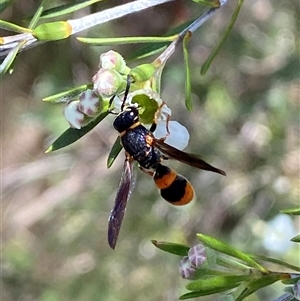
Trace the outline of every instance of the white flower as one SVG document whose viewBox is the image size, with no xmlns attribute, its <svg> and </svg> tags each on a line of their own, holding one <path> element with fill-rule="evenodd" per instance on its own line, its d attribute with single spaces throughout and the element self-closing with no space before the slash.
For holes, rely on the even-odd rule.
<svg viewBox="0 0 300 301">
<path fill-rule="evenodd" d="M 155 138 L 159 139 L 160 138 L 167 137 L 164 142 L 180 150 L 182 150 L 188 145 L 189 139 L 190 138 L 188 130 L 182 125 L 178 122 L 176 121 L 172 121 L 172 120 L 168 122 L 168 126 L 170 134 L 167 136 L 167 121 L 162 120 L 157 123 L 157 127 L 154 133 Z"/>
<path fill-rule="evenodd" d="M 83 113 L 78 110 L 78 108 L 79 100 L 77 101 L 73 101 L 71 102 L 65 107 L 64 112 L 65 117 L 69 123 L 71 127 L 73 127 L 79 129 L 81 128 L 84 122 L 85 116 Z"/>
<path fill-rule="evenodd" d="M 99 96 L 97 96 L 93 90 L 88 89 L 88 90 L 85 91 L 81 93 L 80 98 L 79 96 L 80 101 L 78 105 L 78 110 L 85 114 L 86 115 L 91 117 L 96 116 L 100 109 L 100 105 Z"/>
</svg>

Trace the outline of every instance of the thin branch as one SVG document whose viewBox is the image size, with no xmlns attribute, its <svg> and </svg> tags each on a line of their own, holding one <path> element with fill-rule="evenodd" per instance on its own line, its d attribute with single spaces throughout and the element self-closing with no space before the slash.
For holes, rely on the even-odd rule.
<svg viewBox="0 0 300 301">
<path fill-rule="evenodd" d="M 71 25 L 72 29 L 71 34 L 74 34 L 97 25 L 113 20 L 129 14 L 141 11 L 145 9 L 165 3 L 170 2 L 176 0 L 137 0 L 132 2 L 121 5 L 111 8 L 77 19 L 70 20 L 66 21 Z M 33 37 L 31 33 L 24 33 L 15 35 L 2 38 L 2 45 L 0 45 L 0 59 L 4 59 L 13 48 L 17 46 L 20 42 L 25 40 L 26 44 L 19 50 L 22 51 L 32 47 L 36 46 L 42 42 Z"/>
</svg>

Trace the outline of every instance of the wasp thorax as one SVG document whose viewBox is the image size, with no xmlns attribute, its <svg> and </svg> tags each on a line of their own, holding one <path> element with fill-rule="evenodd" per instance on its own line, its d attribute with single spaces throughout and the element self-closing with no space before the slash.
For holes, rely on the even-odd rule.
<svg viewBox="0 0 300 301">
<path fill-rule="evenodd" d="M 116 130 L 120 133 L 127 130 L 132 126 L 138 122 L 139 122 L 139 116 L 138 109 L 135 107 L 132 106 L 128 107 L 117 116 L 114 121 L 113 125 Z"/>
</svg>

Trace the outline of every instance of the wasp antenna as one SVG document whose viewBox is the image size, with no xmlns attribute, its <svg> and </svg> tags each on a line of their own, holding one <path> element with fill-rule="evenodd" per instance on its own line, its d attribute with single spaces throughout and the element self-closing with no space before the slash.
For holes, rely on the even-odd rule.
<svg viewBox="0 0 300 301">
<path fill-rule="evenodd" d="M 127 80 L 126 89 L 125 89 L 123 101 L 121 107 L 121 111 L 123 111 L 127 97 L 130 89 L 130 84 L 131 86 L 132 79 L 130 75 L 127 75 Z"/>
</svg>

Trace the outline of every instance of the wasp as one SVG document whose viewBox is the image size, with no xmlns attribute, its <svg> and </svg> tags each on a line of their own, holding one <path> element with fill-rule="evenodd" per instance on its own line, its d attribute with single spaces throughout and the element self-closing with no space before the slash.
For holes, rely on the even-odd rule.
<svg viewBox="0 0 300 301">
<path fill-rule="evenodd" d="M 156 128 L 156 124 L 155 119 L 149 130 L 140 123 L 138 107 L 134 105 L 124 106 L 127 92 L 125 94 L 123 102 L 121 107 L 121 111 L 114 120 L 113 125 L 118 132 L 121 139 L 121 143 L 125 151 L 125 159 L 121 178 L 115 200 L 114 207 L 109 216 L 108 235 L 108 242 L 111 248 L 115 248 L 127 203 L 134 185 L 135 179 L 133 175 L 133 164 L 135 161 L 139 164 L 139 169 L 152 177 L 163 199 L 174 205 L 184 205 L 189 203 L 194 198 L 194 190 L 190 182 L 184 177 L 178 174 L 172 169 L 162 164 L 162 160 L 174 159 L 189 165 L 193 167 L 225 175 L 227 175 L 223 170 L 216 168 L 202 160 L 199 156 L 181 151 L 171 146 L 164 142 L 165 138 L 156 139 L 153 133 Z"/>
</svg>

